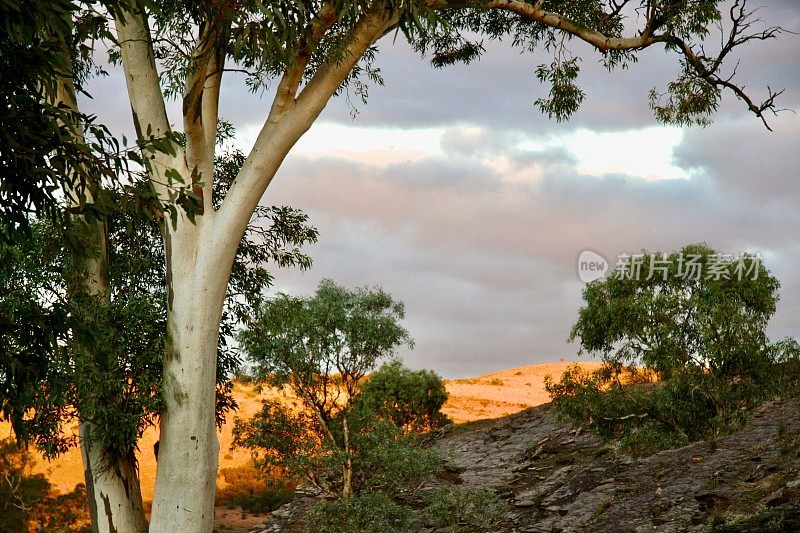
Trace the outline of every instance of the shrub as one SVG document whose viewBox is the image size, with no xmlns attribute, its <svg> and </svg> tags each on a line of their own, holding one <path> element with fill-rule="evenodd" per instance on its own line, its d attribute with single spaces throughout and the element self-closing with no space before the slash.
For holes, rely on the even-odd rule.
<svg viewBox="0 0 800 533">
<path fill-rule="evenodd" d="M 423 499 L 426 505 L 419 513 L 418 520 L 422 526 L 437 528 L 447 528 L 451 531 L 485 531 L 490 530 L 504 518 L 508 503 L 494 493 L 484 489 L 465 489 L 457 487 L 441 487 L 425 493 Z"/>
<path fill-rule="evenodd" d="M 401 505 L 389 496 L 381 492 L 359 494 L 347 500 L 343 499 L 319 502 L 306 517 L 306 521 L 311 529 L 318 533 L 386 533 L 410 531 L 409 525 L 413 514 L 411 509 Z"/>
<path fill-rule="evenodd" d="M 360 421 L 360 426 L 353 436 L 353 447 L 355 451 L 353 462 L 355 474 L 354 484 L 357 491 L 364 492 L 380 490 L 392 496 L 409 496 L 423 480 L 442 469 L 444 464 L 442 459 L 434 450 L 420 447 L 418 435 L 404 433 L 400 428 L 384 420 L 372 418 L 366 421 Z"/>
<path fill-rule="evenodd" d="M 235 418 L 233 432 L 233 446 L 249 449 L 256 467 L 268 476 L 275 469 L 285 470 L 294 478 L 304 477 L 320 466 L 321 445 L 318 426 L 306 412 L 295 413 L 277 400 L 263 401 L 260 410 L 249 420 Z"/>
<path fill-rule="evenodd" d="M 50 484 L 42 474 L 34 474 L 30 472 L 31 460 L 27 451 L 20 449 L 12 439 L 5 439 L 0 442 L 0 531 L 12 532 L 26 530 L 35 504 L 46 498 L 50 490 Z"/>
<path fill-rule="evenodd" d="M 383 418 L 408 431 L 421 432 L 437 429 L 449 423 L 449 419 L 440 411 L 448 396 L 442 377 L 430 370 L 413 371 L 403 366 L 398 359 L 384 364 L 367 378 L 356 399 L 356 409 L 370 411 Z"/>
<path fill-rule="evenodd" d="M 433 528 L 437 529 L 444 528 L 453 532 L 487 531 L 498 525 L 504 517 L 507 510 L 507 503 L 492 492 L 484 489 L 465 489 L 458 487 L 440 487 L 425 492 L 413 502 L 402 502 L 381 491 L 362 493 L 349 500 L 337 500 L 318 503 L 306 517 L 307 523 L 318 533 L 374 533 L 415 531 Z"/>
</svg>

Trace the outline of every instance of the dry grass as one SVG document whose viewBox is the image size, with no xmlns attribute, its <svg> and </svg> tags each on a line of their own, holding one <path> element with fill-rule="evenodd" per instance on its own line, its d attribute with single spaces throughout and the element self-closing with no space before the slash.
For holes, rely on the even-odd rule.
<svg viewBox="0 0 800 533">
<path fill-rule="evenodd" d="M 447 381 L 446 385 L 450 397 L 442 410 L 456 422 L 465 422 L 488 418 L 497 418 L 518 412 L 523 409 L 548 402 L 550 398 L 544 388 L 544 376 L 550 375 L 557 380 L 571 362 L 560 362 L 533 365 L 500 371 L 475 378 Z M 600 363 L 583 361 L 580 365 L 584 370 L 591 371 L 600 367 Z"/>
<path fill-rule="evenodd" d="M 557 379 L 571 362 L 560 362 L 526 366 L 497 372 L 475 378 L 445 381 L 450 397 L 442 410 L 453 420 L 458 423 L 505 416 L 549 401 L 549 397 L 544 388 L 544 376 L 550 375 Z M 51 463 L 37 457 L 35 470 L 46 475 L 55 489 L 63 493 L 71 492 L 78 483 L 83 483 L 83 471 L 79 450 L 74 448 Z M 151 428 L 142 438 L 138 455 L 143 497 L 147 502 L 152 499 L 156 465 L 153 447 L 157 439 L 157 431 Z M 232 415 L 219 433 L 220 443 L 219 465 L 221 473 L 226 468 L 228 472 L 249 467 L 250 459 L 248 451 L 239 449 L 231 450 L 233 421 Z M 239 405 L 238 417 L 252 417 L 260 408 L 262 399 L 280 398 L 280 393 L 272 388 L 257 394 L 253 387 L 237 384 L 234 390 L 234 395 Z M 218 523 L 225 523 L 230 519 L 252 521 L 251 517 L 242 515 L 240 510 L 234 511 L 218 508 Z M 586 362 L 579 365 L 584 369 L 590 371 L 600 367 L 599 363 Z M 11 435 L 11 430 L 8 424 L 0 424 L 0 437 Z M 228 483 L 221 474 L 218 479 L 218 490 L 225 491 Z"/>
</svg>

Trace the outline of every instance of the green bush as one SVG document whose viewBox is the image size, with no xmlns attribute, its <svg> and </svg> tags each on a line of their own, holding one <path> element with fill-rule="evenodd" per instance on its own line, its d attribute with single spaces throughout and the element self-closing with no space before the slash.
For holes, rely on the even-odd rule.
<svg viewBox="0 0 800 533">
<path fill-rule="evenodd" d="M 414 501 L 399 500 L 381 491 L 361 493 L 349 500 L 337 500 L 318 503 L 306 517 L 307 524 L 317 533 L 380 533 L 416 531 L 427 528 L 444 528 L 453 532 L 489 531 L 501 522 L 507 510 L 507 503 L 492 492 L 484 489 L 465 489 L 457 487 L 441 487 L 424 492 Z"/>
<path fill-rule="evenodd" d="M 442 469 L 444 464 L 442 458 L 432 449 L 420 447 L 418 435 L 404 433 L 400 428 L 384 420 L 372 418 L 367 421 L 361 421 L 361 426 L 353 435 L 353 466 L 355 474 L 354 487 L 357 492 L 369 492 L 379 490 L 393 496 L 409 495 L 424 480 Z"/>
<path fill-rule="evenodd" d="M 755 257 L 747 256 L 731 261 L 704 245 L 692 245 L 669 257 L 643 252 L 639 277 L 620 272 L 588 284 L 583 293 L 584 303 L 569 340 L 580 339 L 581 351 L 601 356 L 605 365 L 591 373 L 572 366 L 562 375 L 560 383 L 547 378 L 546 386 L 559 412 L 579 425 L 588 426 L 605 439 L 617 439 L 630 453 L 647 454 L 661 448 L 705 438 L 712 438 L 739 425 L 754 406 L 778 394 L 800 390 L 800 347 L 793 338 L 770 345 L 764 331 L 775 308 L 779 283 Z M 687 276 L 686 258 L 692 258 L 702 273 L 713 267 L 715 276 Z M 667 270 L 651 277 L 645 274 L 665 265 Z M 740 270 L 750 274 L 741 277 Z"/>
<path fill-rule="evenodd" d="M 392 498 L 383 492 L 359 494 L 348 500 L 341 500 L 325 501 L 318 503 L 306 517 L 306 521 L 311 529 L 318 533 L 385 533 L 409 531 L 413 513 L 411 509 L 400 504 Z"/>
<path fill-rule="evenodd" d="M 407 368 L 397 359 L 384 364 L 367 378 L 356 398 L 356 410 L 373 412 L 379 417 L 387 420 L 408 431 L 420 432 L 438 429 L 451 421 L 440 410 L 448 398 L 448 394 L 441 376 L 430 370 L 413 371 Z"/>
<path fill-rule="evenodd" d="M 695 368 L 687 368 L 674 372 L 668 380 L 650 383 L 630 383 L 631 376 L 641 377 L 641 373 L 634 369 L 623 369 L 617 365 L 605 364 L 599 369 L 589 373 L 576 365 L 568 368 L 557 383 L 548 377 L 544 386 L 551 396 L 554 406 L 560 414 L 577 425 L 587 427 L 603 438 L 619 440 L 622 450 L 639 456 L 677 445 L 706 438 L 713 438 L 740 425 L 751 410 L 774 394 L 775 384 L 757 380 L 753 377 L 741 376 L 734 382 L 716 374 Z"/>
<path fill-rule="evenodd" d="M 447 528 L 451 531 L 485 531 L 490 530 L 504 518 L 508 504 L 494 493 L 484 489 L 465 489 L 458 487 L 442 487 L 426 492 L 423 497 L 425 505 L 418 513 L 418 523 L 427 527 L 440 528 Z"/>
<path fill-rule="evenodd" d="M 275 468 L 286 470 L 292 477 L 301 478 L 321 467 L 322 445 L 318 426 L 310 415 L 304 412 L 296 413 L 289 409 L 278 400 L 262 401 L 262 408 L 250 419 L 235 418 L 233 432 L 233 447 L 245 448 L 249 450 L 256 467 L 268 477 Z"/>
</svg>

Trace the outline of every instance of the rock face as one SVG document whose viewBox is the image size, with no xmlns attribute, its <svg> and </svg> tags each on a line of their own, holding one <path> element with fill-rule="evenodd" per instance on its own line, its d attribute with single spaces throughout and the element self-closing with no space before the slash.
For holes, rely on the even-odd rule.
<svg viewBox="0 0 800 533">
<path fill-rule="evenodd" d="M 745 427 L 711 444 L 703 442 L 665 451 L 638 460 L 621 455 L 589 433 L 579 431 L 558 420 L 549 405 L 535 407 L 501 419 L 484 421 L 451 428 L 434 445 L 450 463 L 449 476 L 434 483 L 456 483 L 465 487 L 490 489 L 509 501 L 509 510 L 503 523 L 491 529 L 495 532 L 680 532 L 800 531 L 800 399 L 767 404 L 755 412 Z M 265 531 L 309 531 L 297 520 L 313 505 L 314 499 L 304 495 L 272 515 Z"/>
<path fill-rule="evenodd" d="M 471 427 L 458 428 L 435 444 L 458 471 L 459 481 L 465 485 L 493 490 L 511 500 L 506 522 L 495 531 L 586 531 L 609 532 L 652 531 L 800 531 L 800 398 L 790 401 L 774 402 L 760 408 L 745 427 L 713 444 L 699 443 L 665 451 L 640 460 L 621 456 L 591 435 L 573 430 L 557 419 L 549 406 L 536 407 L 502 419 L 475 424 Z"/>
</svg>

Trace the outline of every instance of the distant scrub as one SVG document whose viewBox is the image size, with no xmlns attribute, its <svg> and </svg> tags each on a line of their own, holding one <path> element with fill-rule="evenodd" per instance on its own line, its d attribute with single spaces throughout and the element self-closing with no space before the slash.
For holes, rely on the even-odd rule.
<svg viewBox="0 0 800 533">
<path fill-rule="evenodd" d="M 258 471 L 251 465 L 221 469 L 220 473 L 227 484 L 223 487 L 217 489 L 216 500 L 216 505 L 233 508 L 239 507 L 246 511 L 253 513 L 266 513 L 274 510 L 291 500 L 293 496 L 294 486 L 284 472 L 276 471 L 270 476 L 265 476 L 263 472 Z"/>
<path fill-rule="evenodd" d="M 318 533 L 340 533 L 347 532 L 370 533 L 399 533 L 432 529 L 453 532 L 491 531 L 504 518 L 508 504 L 491 491 L 480 489 L 467 489 L 456 486 L 438 488 L 422 492 L 412 501 L 402 501 L 380 492 L 361 494 L 349 500 L 339 500 L 317 504 L 306 518 L 306 522 Z"/>
</svg>

